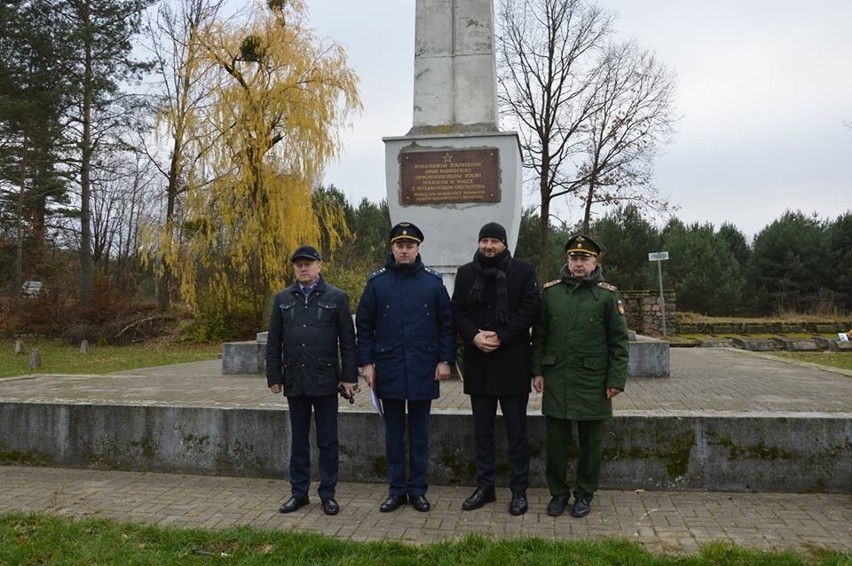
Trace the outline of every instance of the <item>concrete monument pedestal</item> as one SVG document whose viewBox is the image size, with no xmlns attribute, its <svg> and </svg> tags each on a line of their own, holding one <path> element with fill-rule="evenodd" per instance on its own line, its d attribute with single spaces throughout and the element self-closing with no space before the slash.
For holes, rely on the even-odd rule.
<svg viewBox="0 0 852 566">
<path fill-rule="evenodd" d="M 412 127 L 405 136 L 385 137 L 387 198 L 392 224 L 407 221 L 416 224 L 426 235 L 420 250 L 425 264 L 442 274 L 448 291 L 452 293 L 456 269 L 471 260 L 475 251 L 480 227 L 487 222 L 498 222 L 506 228 L 509 249 L 513 250 L 517 241 L 521 213 L 522 163 L 519 138 L 515 132 L 500 132 L 498 124 L 496 66 L 494 46 L 493 0 L 416 0 L 413 120 Z"/>
<path fill-rule="evenodd" d="M 646 336 L 636 334 L 631 332 L 629 347 L 628 378 L 666 378 L 671 376 L 670 346 L 667 342 Z"/>
<path fill-rule="evenodd" d="M 261 332 L 256 334 L 256 340 L 224 343 L 222 351 L 222 374 L 227 375 L 250 374 L 265 374 L 267 332 Z"/>
<path fill-rule="evenodd" d="M 425 264 L 443 275 L 448 291 L 452 292 L 456 269 L 471 260 L 476 249 L 479 229 L 487 222 L 498 222 L 507 229 L 509 249 L 515 249 L 520 225 L 522 168 L 518 138 L 514 132 L 481 133 L 438 135 L 411 135 L 383 138 L 386 150 L 386 176 L 389 212 L 393 222 L 406 221 L 414 223 L 425 232 L 425 240 L 420 248 Z"/>
</svg>

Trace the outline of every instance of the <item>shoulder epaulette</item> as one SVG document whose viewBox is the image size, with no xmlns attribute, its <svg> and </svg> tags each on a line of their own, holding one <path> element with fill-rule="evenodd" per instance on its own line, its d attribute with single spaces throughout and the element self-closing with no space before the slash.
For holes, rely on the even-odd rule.
<svg viewBox="0 0 852 566">
<path fill-rule="evenodd" d="M 554 286 L 560 283 L 562 281 L 559 279 L 551 281 L 550 281 L 543 284 L 542 289 L 544 290 Z"/>
<path fill-rule="evenodd" d="M 443 280 L 443 276 L 438 272 L 428 267 L 424 267 L 425 272 L 435 276 L 442 280 Z"/>
<path fill-rule="evenodd" d="M 387 267 L 383 267 L 379 269 L 368 275 L 367 279 L 368 281 L 385 272 Z"/>
<path fill-rule="evenodd" d="M 606 282 L 597 282 L 597 286 L 612 292 L 616 292 L 617 291 L 617 287 Z"/>
</svg>

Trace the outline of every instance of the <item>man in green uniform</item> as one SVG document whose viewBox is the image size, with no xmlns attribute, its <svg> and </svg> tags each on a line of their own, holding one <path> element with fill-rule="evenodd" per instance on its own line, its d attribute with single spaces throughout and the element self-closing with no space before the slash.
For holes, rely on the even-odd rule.
<svg viewBox="0 0 852 566">
<path fill-rule="evenodd" d="M 546 476 L 552 498 L 547 508 L 548 516 L 559 516 L 563 514 L 571 495 L 568 477 L 568 458 L 572 437 L 572 422 L 576 422 L 579 453 L 572 511 L 574 518 L 589 515 L 591 502 L 599 483 L 604 421 L 612 418 L 612 398 L 624 390 L 628 367 L 629 341 L 623 305 L 615 287 L 604 281 L 598 261 L 602 248 L 588 235 L 578 234 L 569 239 L 565 247 L 567 262 L 560 272 L 560 279 L 544 284 L 539 321 L 533 329 L 532 369 L 534 376 L 533 387 L 538 392 L 543 392 L 542 411 L 546 418 Z"/>
</svg>

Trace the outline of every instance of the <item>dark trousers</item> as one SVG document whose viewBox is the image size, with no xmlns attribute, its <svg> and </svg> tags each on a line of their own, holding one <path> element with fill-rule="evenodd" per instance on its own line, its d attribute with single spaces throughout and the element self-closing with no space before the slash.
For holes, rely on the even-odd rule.
<svg viewBox="0 0 852 566">
<path fill-rule="evenodd" d="M 572 443 L 572 423 L 576 422 L 579 457 L 577 465 L 575 496 L 579 495 L 591 500 L 598 487 L 600 475 L 604 421 L 573 421 L 546 417 L 546 478 L 551 495 L 569 497 L 571 493 L 568 477 L 568 464 L 569 450 Z"/>
<path fill-rule="evenodd" d="M 287 397 L 288 401 L 291 430 L 291 450 L 289 473 L 292 495 L 296 497 L 301 497 L 307 494 L 310 487 L 311 473 L 310 442 L 309 437 L 311 415 L 313 411 L 316 428 L 316 441 L 319 451 L 318 463 L 320 479 L 318 494 L 321 498 L 334 498 L 338 475 L 339 466 L 338 453 L 338 431 L 337 427 L 338 407 L 337 395 L 330 395 L 311 397 L 302 395 L 297 397 Z"/>
<path fill-rule="evenodd" d="M 405 495 L 416 496 L 425 495 L 428 488 L 427 473 L 430 456 L 429 447 L 429 424 L 431 400 L 421 401 L 411 401 L 382 399 L 385 418 L 385 427 L 387 474 L 390 496 Z M 405 442 L 406 428 L 408 432 L 408 445 L 409 473 L 406 479 L 406 449 Z"/>
<path fill-rule="evenodd" d="M 530 455 L 527 419 L 528 394 L 507 396 L 471 395 L 471 404 L 473 417 L 475 438 L 475 458 L 477 473 L 477 483 L 479 487 L 491 488 L 495 487 L 495 421 L 498 402 L 502 411 L 506 430 L 508 462 L 511 470 L 510 489 L 514 492 L 521 492 L 527 489 L 529 481 Z"/>
</svg>

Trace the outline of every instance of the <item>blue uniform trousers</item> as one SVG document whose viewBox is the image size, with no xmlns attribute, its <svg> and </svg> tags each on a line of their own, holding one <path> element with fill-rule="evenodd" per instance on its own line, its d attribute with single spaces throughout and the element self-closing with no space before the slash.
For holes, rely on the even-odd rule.
<svg viewBox="0 0 852 566">
<path fill-rule="evenodd" d="M 389 485 L 389 496 L 397 496 L 407 494 L 411 496 L 424 496 L 428 488 L 427 473 L 430 456 L 429 447 L 429 423 L 431 400 L 419 401 L 382 399 L 385 418 L 385 428 L 387 471 L 387 478 Z M 408 431 L 409 474 L 406 479 L 405 439 L 406 427 Z"/>
<path fill-rule="evenodd" d="M 288 402 L 291 430 L 291 451 L 289 471 L 292 495 L 296 497 L 306 496 L 310 488 L 311 472 L 310 444 L 309 437 L 312 408 L 316 427 L 316 436 L 319 453 L 318 463 L 320 479 L 318 494 L 321 498 L 334 498 L 339 470 L 338 449 L 338 431 L 337 427 L 338 407 L 337 395 L 310 396 L 302 395 L 294 397 L 287 397 Z"/>
</svg>

